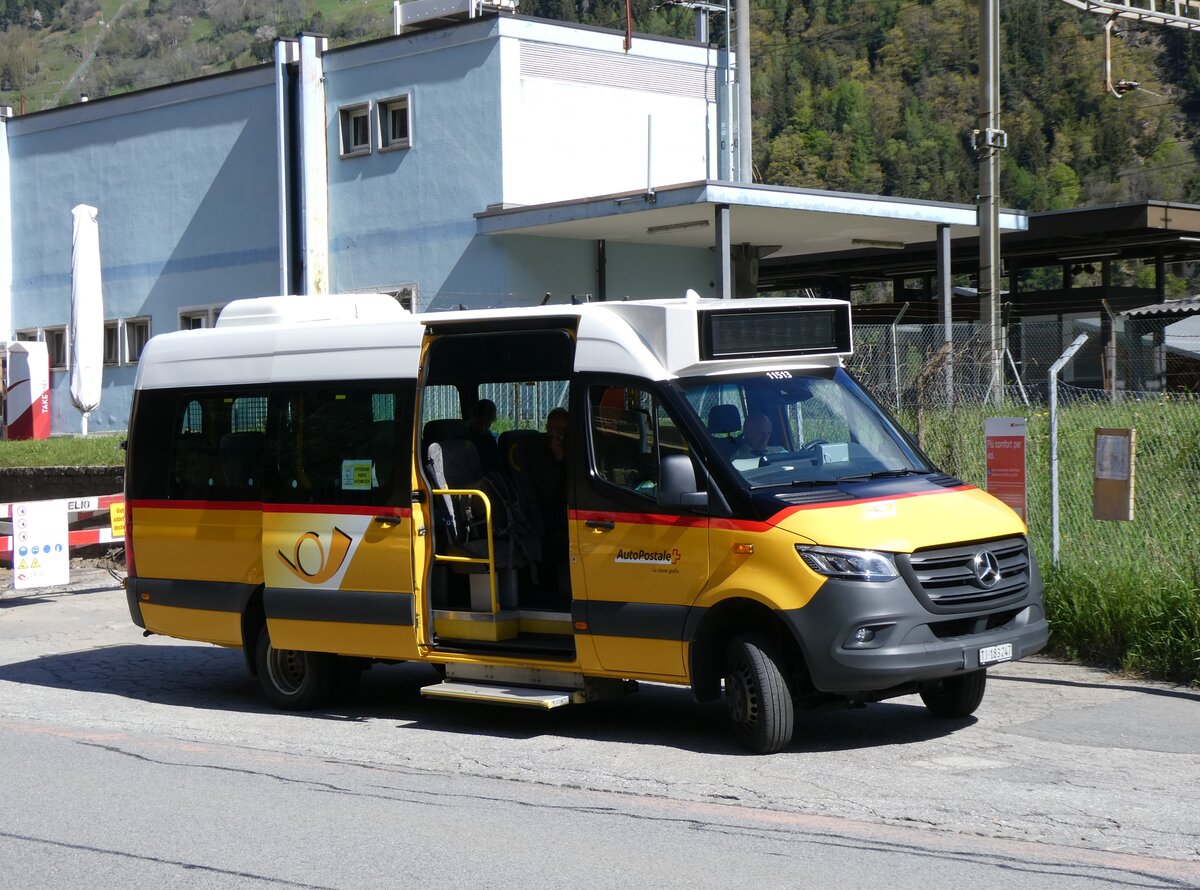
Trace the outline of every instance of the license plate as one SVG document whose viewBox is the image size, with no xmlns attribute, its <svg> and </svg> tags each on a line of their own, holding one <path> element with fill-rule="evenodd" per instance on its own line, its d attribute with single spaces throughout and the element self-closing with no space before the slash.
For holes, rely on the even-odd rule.
<svg viewBox="0 0 1200 890">
<path fill-rule="evenodd" d="M 996 663 L 1011 661 L 1013 656 L 1013 646 L 1010 642 L 993 646 L 983 647 L 979 650 L 978 661 L 981 666 Z"/>
</svg>

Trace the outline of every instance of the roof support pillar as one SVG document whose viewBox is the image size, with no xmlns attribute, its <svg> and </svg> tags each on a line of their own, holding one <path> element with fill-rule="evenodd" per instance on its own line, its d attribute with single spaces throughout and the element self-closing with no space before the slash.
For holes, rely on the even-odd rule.
<svg viewBox="0 0 1200 890">
<path fill-rule="evenodd" d="M 943 325 L 943 338 L 947 351 L 944 367 L 946 406 L 952 406 L 954 401 L 953 338 L 952 304 L 951 254 L 950 225 L 940 223 L 937 228 L 936 250 L 937 298 L 941 301 Z"/>
<path fill-rule="evenodd" d="M 597 299 L 600 301 L 607 301 L 607 264 L 606 239 L 600 239 L 596 241 L 597 249 Z"/>
<path fill-rule="evenodd" d="M 718 294 L 721 299 L 732 299 L 733 295 L 732 280 L 732 248 L 730 226 L 730 209 L 728 204 L 716 204 L 715 211 L 716 244 L 714 245 Z"/>
</svg>

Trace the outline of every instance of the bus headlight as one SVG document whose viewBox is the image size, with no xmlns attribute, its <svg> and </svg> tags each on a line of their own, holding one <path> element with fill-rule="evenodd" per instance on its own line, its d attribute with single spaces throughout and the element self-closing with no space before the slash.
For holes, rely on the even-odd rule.
<svg viewBox="0 0 1200 890">
<path fill-rule="evenodd" d="M 813 571 L 834 579 L 876 582 L 891 581 L 899 576 L 893 558 L 889 555 L 873 551 L 836 548 L 796 544 L 798 554 Z"/>
</svg>

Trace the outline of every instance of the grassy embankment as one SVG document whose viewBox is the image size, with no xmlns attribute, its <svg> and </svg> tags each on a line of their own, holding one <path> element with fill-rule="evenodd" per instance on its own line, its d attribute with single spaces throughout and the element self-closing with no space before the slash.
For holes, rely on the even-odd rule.
<svg viewBox="0 0 1200 890">
<path fill-rule="evenodd" d="M 0 440 L 0 467 L 115 466 L 123 465 L 125 453 L 119 446 L 125 435 L 95 434 L 85 437 L 54 437 L 42 440 Z"/>
<path fill-rule="evenodd" d="M 1001 409 L 957 408 L 952 412 L 925 412 L 925 449 L 943 468 L 976 485 L 985 485 L 983 419 L 988 415 L 1027 416 L 1028 507 L 1030 534 L 1045 577 L 1052 650 L 1063 656 L 1160 679 L 1200 686 L 1200 547 L 1196 542 L 1200 479 L 1200 413 L 1194 400 L 1163 400 L 1120 404 L 1076 404 L 1062 410 L 1059 420 L 1059 481 L 1060 553 L 1057 567 L 1052 562 L 1048 412 L 1011 405 Z M 1135 517 L 1131 522 L 1095 521 L 1092 516 L 1094 430 L 1098 427 L 1136 428 Z M 915 416 L 903 419 L 915 431 Z"/>
</svg>

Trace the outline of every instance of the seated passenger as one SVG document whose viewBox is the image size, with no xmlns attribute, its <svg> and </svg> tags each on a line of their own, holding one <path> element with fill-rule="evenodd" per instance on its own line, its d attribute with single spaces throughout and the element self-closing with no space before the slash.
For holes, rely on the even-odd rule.
<svg viewBox="0 0 1200 890">
<path fill-rule="evenodd" d="M 472 407 L 468 413 L 465 438 L 474 444 L 479 457 L 481 466 L 484 472 L 500 472 L 503 468 L 503 462 L 499 450 L 496 437 L 491 428 L 496 419 L 497 411 L 494 401 L 487 399 L 480 399 Z"/>
<path fill-rule="evenodd" d="M 770 444 L 773 428 L 770 420 L 764 413 L 754 412 L 748 414 L 744 421 L 741 436 L 736 439 L 738 447 L 730 457 L 735 460 L 759 457 L 766 454 L 785 452 L 784 447 Z"/>
</svg>

